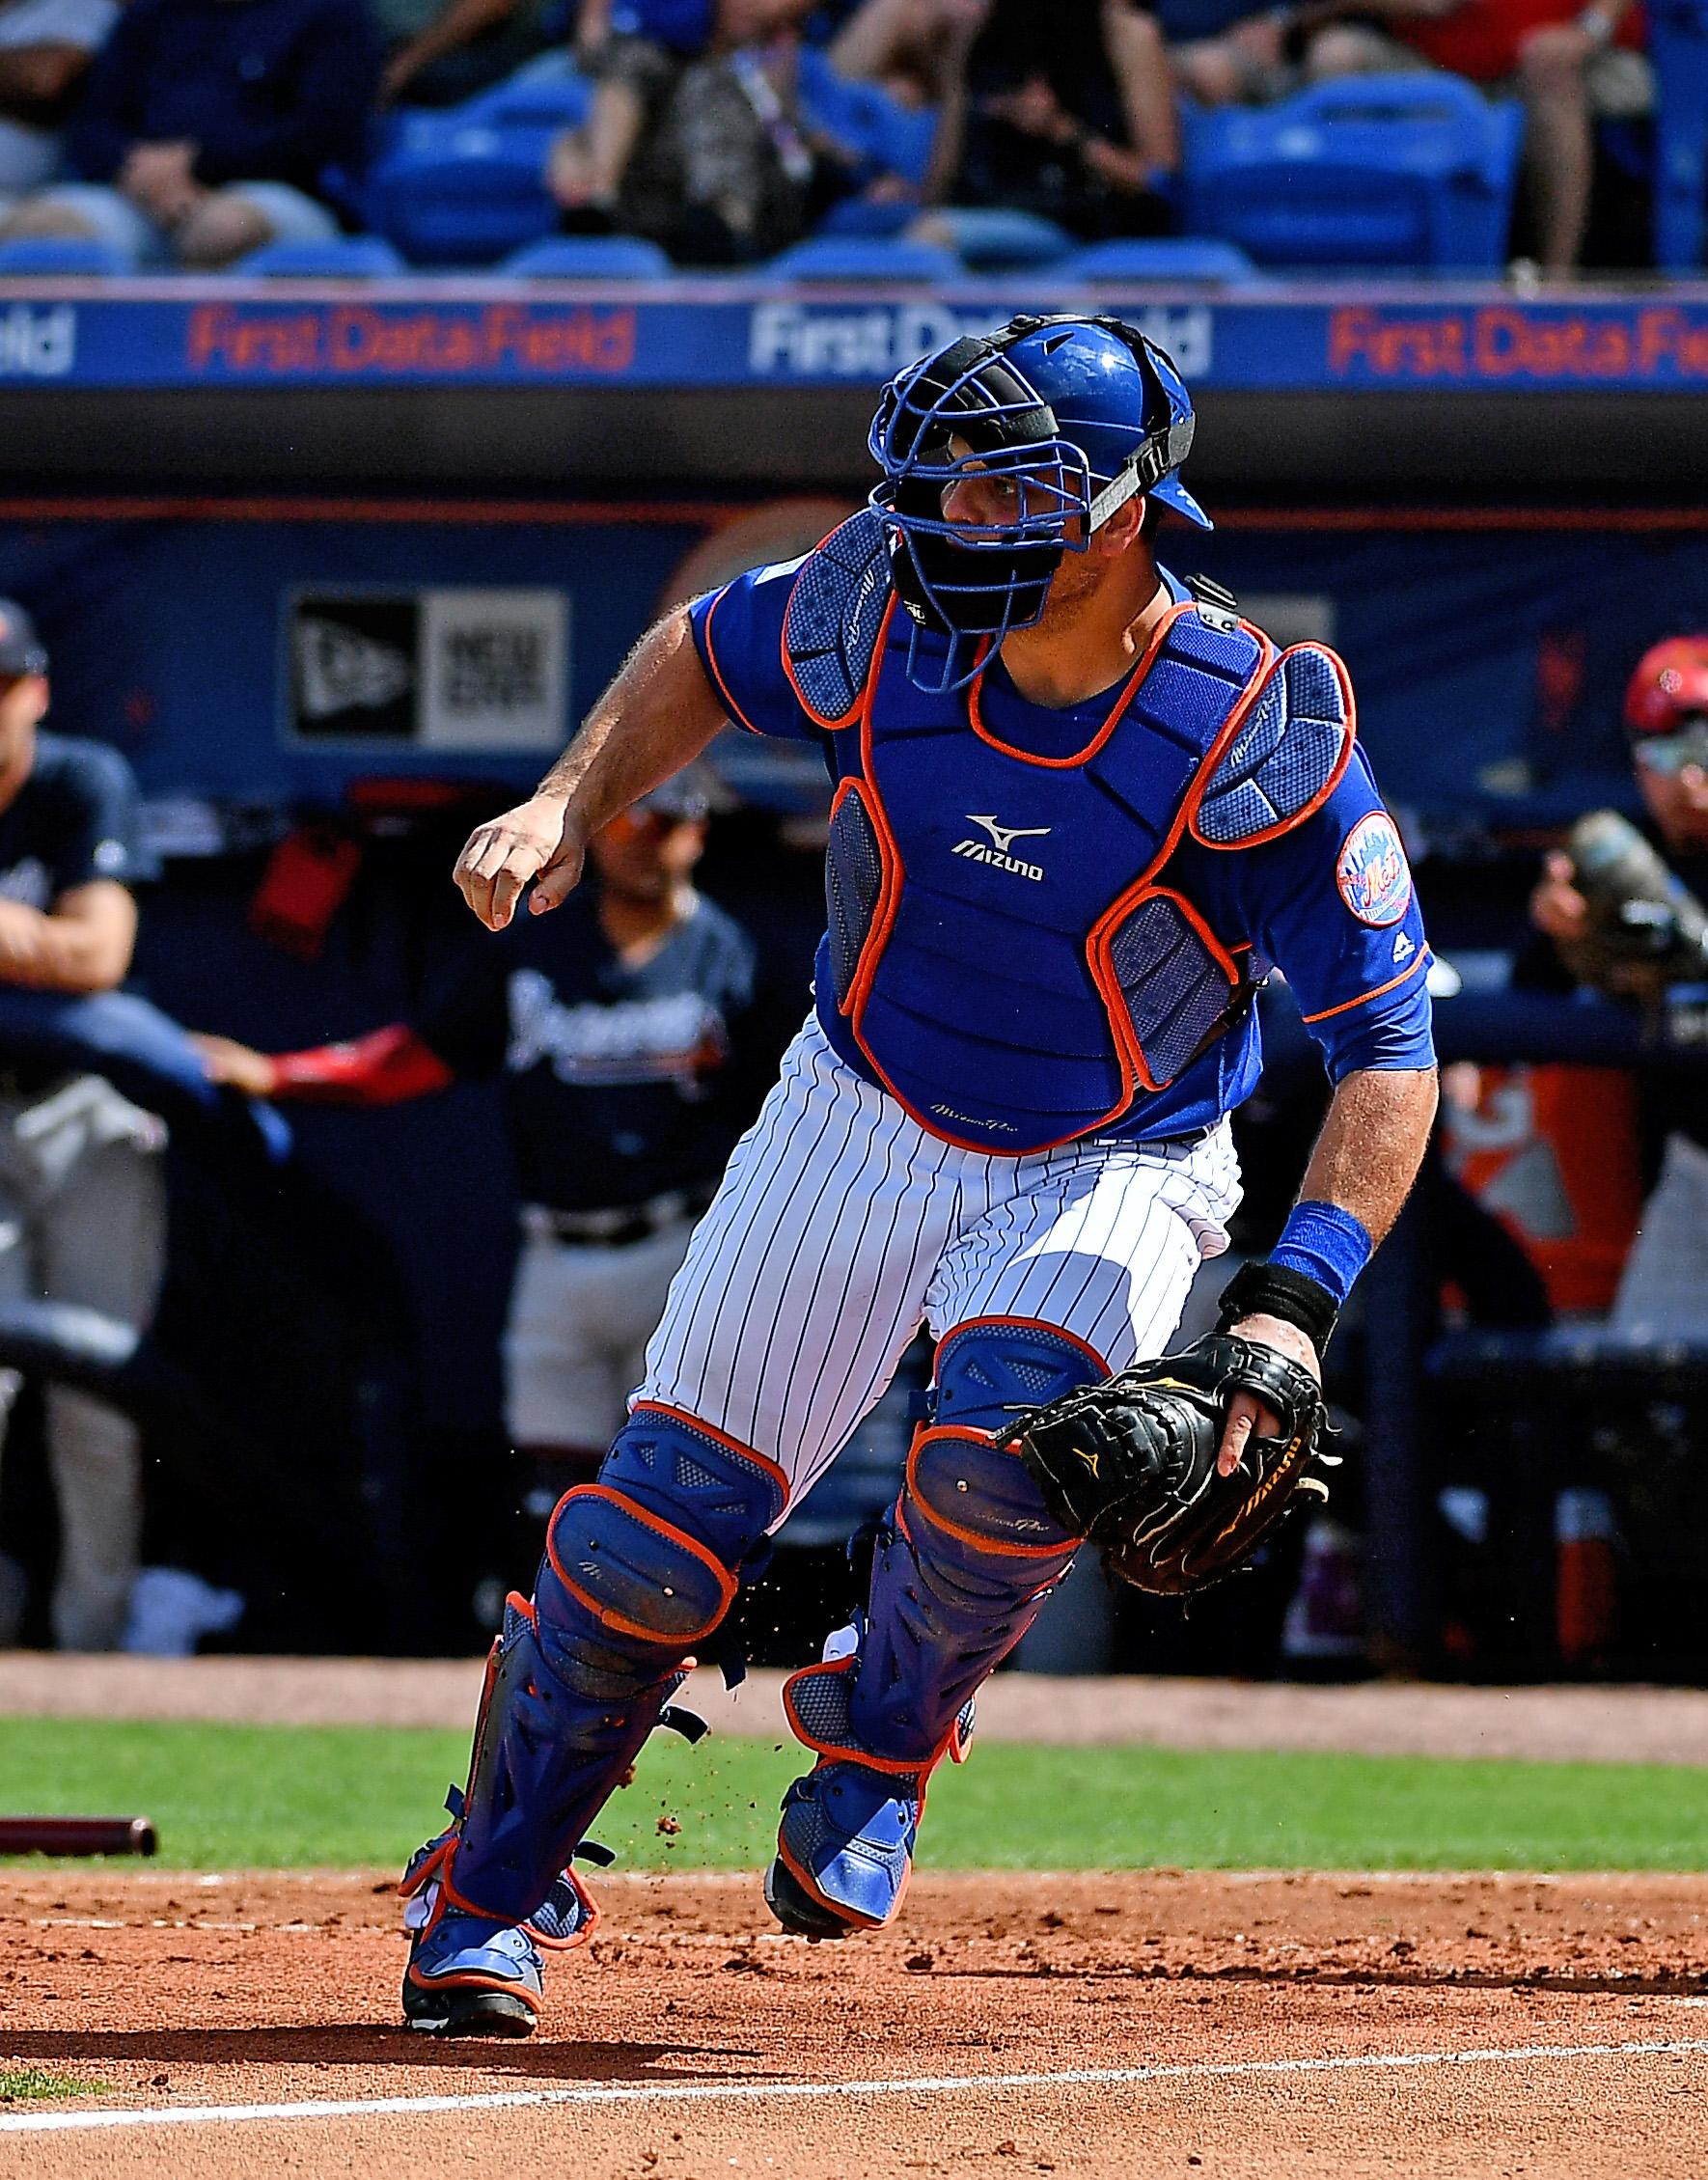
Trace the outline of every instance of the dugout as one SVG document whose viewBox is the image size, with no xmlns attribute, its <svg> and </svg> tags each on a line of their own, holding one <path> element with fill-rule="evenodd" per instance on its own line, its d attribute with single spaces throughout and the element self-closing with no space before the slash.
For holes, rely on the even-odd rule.
<svg viewBox="0 0 1708 2180">
<path fill-rule="evenodd" d="M 1497 995 L 1540 842 L 1584 808 L 1631 800 L 1617 732 L 1618 696 L 1634 659 L 1655 639 L 1708 619 L 1708 519 L 1687 481 L 1708 473 L 1708 290 L 1519 296 L 1497 287 L 1031 293 L 978 287 L 933 296 L 685 280 L 643 290 L 451 280 L 344 287 L 222 282 L 0 284 L 0 588 L 29 604 L 54 655 L 55 725 L 120 745 L 139 771 L 166 874 L 146 906 L 137 973 L 150 997 L 181 1020 L 277 1047 L 350 1035 L 408 1010 L 459 912 L 443 874 L 470 819 L 534 779 L 662 597 L 799 548 L 866 489 L 865 431 L 877 380 L 935 342 L 1034 306 L 1120 309 L 1177 355 L 1201 417 L 1190 476 L 1219 529 L 1164 540 L 1180 571 L 1212 574 L 1282 640 L 1323 637 L 1350 661 L 1364 736 L 1412 836 L 1434 934 L 1475 995 Z M 351 1453 L 377 1554 L 406 1534 L 414 1563 L 441 1569 L 440 1608 L 413 1619 L 394 1601 L 382 1642 L 466 1649 L 471 1570 L 525 1577 L 503 1521 L 495 1352 L 511 1240 L 494 1097 L 472 1086 L 391 1113 L 292 1113 L 303 1174 L 349 1208 L 394 1378 L 393 1435 Z M 813 772 L 746 746 L 728 755 L 748 809 L 723 825 L 705 868 L 707 889 L 762 931 L 778 983 L 804 988 L 818 912 Z M 1396 1373 L 1366 1461 L 1380 1611 L 1393 1656 L 1430 1656 L 1434 1532 L 1413 1377 Z M 1400 1255 L 1369 1305 L 1401 1356 L 1424 1339 L 1417 1272 Z M 347 1402 L 360 1405 L 364 1365 L 345 1359 Z"/>
</svg>

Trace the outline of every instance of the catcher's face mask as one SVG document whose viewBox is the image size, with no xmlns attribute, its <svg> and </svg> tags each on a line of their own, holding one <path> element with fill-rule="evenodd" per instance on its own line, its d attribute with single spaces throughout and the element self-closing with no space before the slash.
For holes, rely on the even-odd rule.
<svg viewBox="0 0 1708 2180">
<path fill-rule="evenodd" d="M 1189 397 L 1165 354 L 1118 320 L 1018 317 L 993 338 L 966 336 L 897 375 L 881 396 L 868 446 L 885 474 L 868 500 L 886 522 L 894 585 L 913 623 L 907 671 L 917 686 L 938 693 L 966 685 L 1008 633 L 1036 622 L 1064 551 L 1084 551 L 1091 534 L 1130 498 L 1150 493 L 1202 525 L 1208 520 L 1173 474 L 1191 447 L 1194 426 Z M 946 648 L 921 648 L 923 633 L 948 638 Z"/>
<path fill-rule="evenodd" d="M 909 674 L 917 684 L 940 691 L 962 686 L 976 674 L 986 646 L 1037 620 L 1072 527 L 1082 528 L 1092 492 L 1084 452 L 1058 437 L 1052 412 L 987 341 L 968 338 L 904 373 L 884 390 L 868 444 L 886 473 L 869 502 L 885 519 L 895 589 L 916 628 L 950 638 L 940 661 L 910 646 Z M 956 502 L 976 500 L 988 519 L 968 522 Z"/>
</svg>

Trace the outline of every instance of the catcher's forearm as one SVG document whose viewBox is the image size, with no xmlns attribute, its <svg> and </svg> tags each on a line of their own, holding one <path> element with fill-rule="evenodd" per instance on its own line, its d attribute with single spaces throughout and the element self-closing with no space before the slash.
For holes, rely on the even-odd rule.
<svg viewBox="0 0 1708 2180">
<path fill-rule="evenodd" d="M 1376 1245 L 1394 1224 L 1419 1172 L 1435 1116 L 1438 1092 L 1437 1070 L 1369 1069 L 1351 1072 L 1337 1086 L 1310 1159 L 1300 1200 L 1336 1205 L 1357 1219 Z"/>
<path fill-rule="evenodd" d="M 588 716 L 583 728 L 541 783 L 537 794 L 562 802 L 572 813 L 584 840 L 702 752 L 724 725 L 726 715 L 700 661 L 685 609 L 663 618 L 647 632 Z"/>
<path fill-rule="evenodd" d="M 1437 1105 L 1437 1074 L 1431 1070 L 1362 1070 L 1348 1074 L 1337 1087 L 1310 1160 L 1300 1196 L 1270 1258 L 1246 1265 L 1224 1289 L 1220 1324 L 1224 1331 L 1260 1319 L 1277 1320 L 1305 1333 L 1319 1360 L 1353 1285 L 1396 1218 L 1419 1168 Z"/>
</svg>

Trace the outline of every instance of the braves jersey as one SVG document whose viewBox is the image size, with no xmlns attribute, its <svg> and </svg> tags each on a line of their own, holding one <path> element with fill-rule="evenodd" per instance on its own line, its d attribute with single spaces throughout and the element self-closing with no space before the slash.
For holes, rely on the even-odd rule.
<svg viewBox="0 0 1708 2180">
<path fill-rule="evenodd" d="M 691 609 L 701 659 L 734 720 L 752 731 L 817 741 L 836 781 L 830 861 L 831 927 L 818 957 L 814 1001 L 825 1035 L 845 1064 L 895 1093 L 922 1125 L 954 1143 L 1019 1153 L 1084 1137 L 1162 1140 L 1205 1129 L 1251 1092 L 1261 1066 L 1251 991 L 1275 968 L 1286 976 L 1335 1081 L 1355 1068 L 1431 1065 L 1426 943 L 1402 843 L 1353 737 L 1344 668 L 1317 646 L 1283 654 L 1231 617 L 1200 619 L 1171 576 L 1175 608 L 1139 671 L 1117 689 L 1060 710 L 1028 703 L 995 658 L 968 689 L 934 698 L 914 688 L 901 670 L 906 639 L 885 604 L 871 535 L 857 517 L 813 556 L 742 575 Z M 802 599 L 845 651 L 840 681 L 801 639 Z M 813 593 L 840 550 L 845 573 L 823 612 Z"/>
<path fill-rule="evenodd" d="M 33 766 L 12 802 L 0 814 L 0 897 L 47 912 L 64 895 L 104 878 L 127 884 L 153 874 L 139 842 L 136 786 L 127 762 L 117 751 L 97 742 L 38 732 Z"/>
<path fill-rule="evenodd" d="M 486 941 L 467 954 L 412 1028 L 455 1074 L 504 1077 L 510 1138 L 523 1200 L 564 1212 L 625 1208 L 669 1192 L 701 1188 L 714 1182 L 750 1114 L 734 1054 L 754 993 L 755 950 L 746 933 L 721 909 L 702 897 L 649 959 L 626 964 L 605 937 L 592 896 L 578 894 L 549 918 L 519 917 L 496 945 Z"/>
</svg>

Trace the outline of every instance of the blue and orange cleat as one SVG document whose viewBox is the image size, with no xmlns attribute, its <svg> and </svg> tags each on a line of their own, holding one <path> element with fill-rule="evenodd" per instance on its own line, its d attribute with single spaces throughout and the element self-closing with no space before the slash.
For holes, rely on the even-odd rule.
<svg viewBox="0 0 1708 2180">
<path fill-rule="evenodd" d="M 564 1869 L 543 1905 L 524 1924 L 510 1923 L 484 1916 L 452 1897 L 445 1877 L 459 1830 L 456 1822 L 414 1854 L 399 1883 L 412 1945 L 402 1982 L 402 2009 L 409 2028 L 448 2035 L 525 2036 L 533 2032 L 543 2003 L 543 1949 L 570 1949 L 591 1938 L 599 1918 L 596 1906 L 572 1870 Z M 454 1788 L 447 1805 L 459 1820 L 462 1796 Z"/>
<path fill-rule="evenodd" d="M 784 1801 L 777 1854 L 765 1880 L 765 1900 L 783 1928 L 811 1939 L 841 1939 L 852 1931 L 882 1928 L 898 1913 L 909 1880 L 923 1797 L 919 1773 L 902 1776 L 878 1771 L 853 1760 L 823 1763 L 788 1787 Z"/>
<path fill-rule="evenodd" d="M 543 2002 L 543 1965 L 540 1953 L 525 1927 L 499 1923 L 447 1908 L 441 1900 L 427 1926 L 414 1934 L 402 1986 L 402 2011 L 409 2028 L 450 2035 L 477 2034 L 518 2038 L 532 2033 Z"/>
<path fill-rule="evenodd" d="M 946 1744 L 925 1760 L 886 1758 L 863 1745 L 848 1716 L 860 1658 L 838 1638 L 834 1655 L 790 1676 L 784 1689 L 785 1710 L 795 1735 L 819 1755 L 813 1770 L 791 1784 L 784 1796 L 777 1855 L 765 1878 L 765 1901 L 784 1929 L 813 1940 L 836 1940 L 857 1931 L 880 1929 L 895 1918 L 906 1893 L 928 1777 L 944 1753 L 961 1761 L 973 1726 L 973 1705 L 967 1703 Z"/>
</svg>

